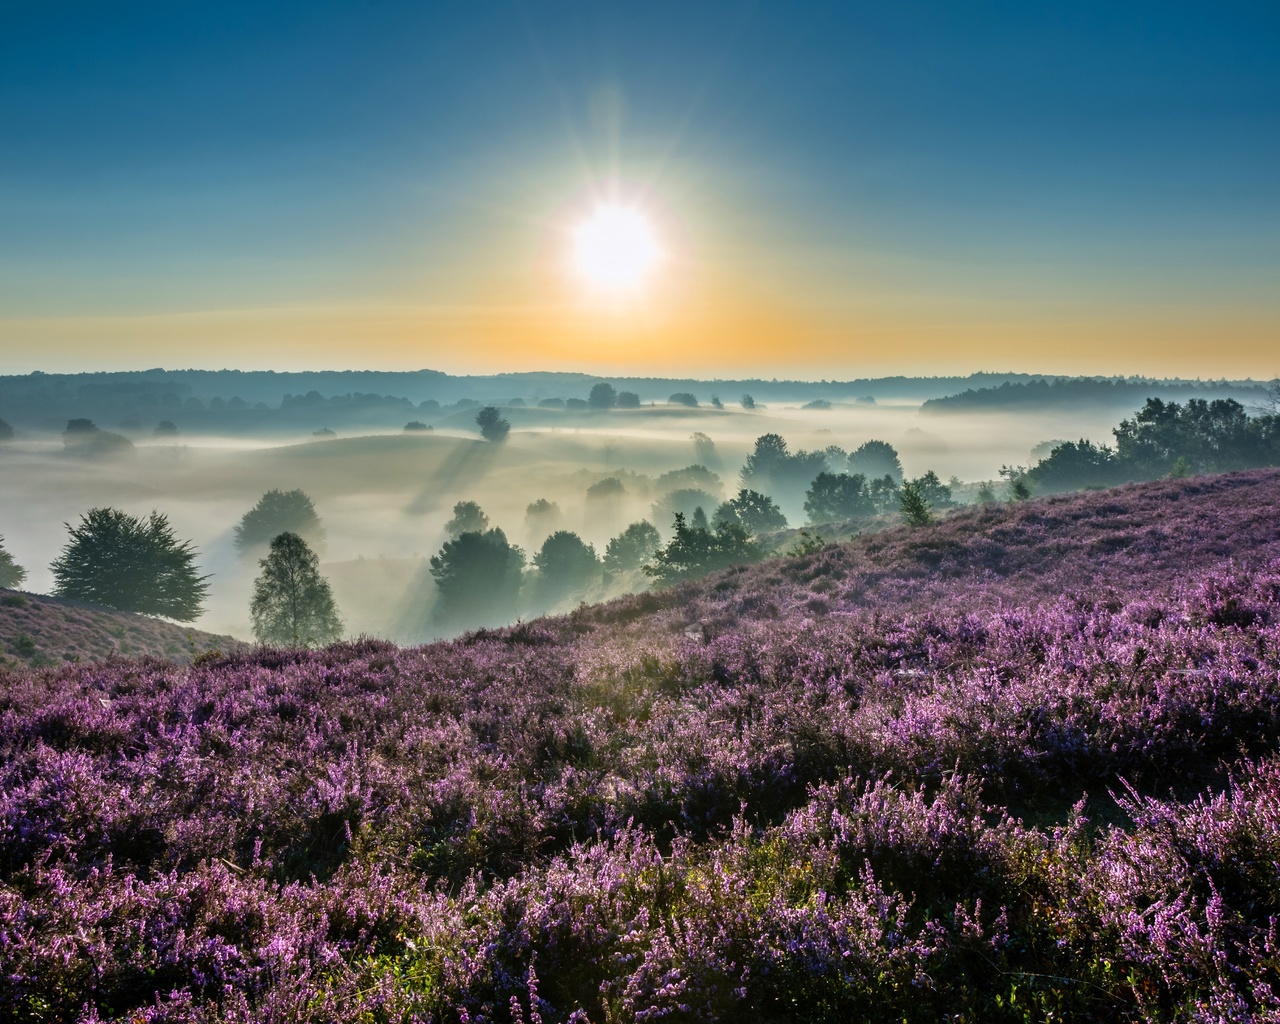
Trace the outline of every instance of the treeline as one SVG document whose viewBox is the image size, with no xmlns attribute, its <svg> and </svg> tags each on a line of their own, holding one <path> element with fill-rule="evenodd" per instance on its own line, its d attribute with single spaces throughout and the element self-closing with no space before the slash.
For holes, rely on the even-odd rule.
<svg viewBox="0 0 1280 1024">
<path fill-rule="evenodd" d="M 1087 405 L 1131 407 L 1149 397 L 1171 398 L 1234 398 L 1257 403 L 1266 399 L 1268 384 L 1249 381 L 1191 381 L 1123 378 L 1057 378 L 1002 382 L 999 386 L 965 390 L 961 393 L 926 400 L 920 409 L 927 413 L 1027 410 Z"/>
<path fill-rule="evenodd" d="M 1141 410 L 1114 429 L 1115 447 L 1098 444 L 1083 439 L 1058 445 L 1049 456 L 1030 468 L 1006 467 L 1002 474 L 1016 481 L 1023 481 L 1035 492 L 1050 493 L 1112 486 L 1129 482 L 1258 468 L 1280 465 L 1280 415 L 1273 413 L 1250 416 L 1243 405 L 1233 399 L 1192 399 L 1183 404 L 1150 397 Z"/>
</svg>

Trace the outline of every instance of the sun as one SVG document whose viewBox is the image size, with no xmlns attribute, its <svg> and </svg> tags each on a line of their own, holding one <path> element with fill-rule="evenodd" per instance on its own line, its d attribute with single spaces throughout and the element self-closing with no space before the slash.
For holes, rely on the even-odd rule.
<svg viewBox="0 0 1280 1024">
<path fill-rule="evenodd" d="M 634 292 L 644 284 L 660 260 L 661 252 L 650 221 L 638 210 L 626 206 L 606 205 L 598 208 L 589 219 L 578 226 L 574 233 L 573 267 L 580 279 L 594 290 L 616 295 Z"/>
</svg>

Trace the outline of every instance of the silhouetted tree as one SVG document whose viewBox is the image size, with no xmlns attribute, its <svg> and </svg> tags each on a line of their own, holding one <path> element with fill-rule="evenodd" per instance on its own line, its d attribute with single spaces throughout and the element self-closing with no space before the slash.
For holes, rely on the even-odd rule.
<svg viewBox="0 0 1280 1024">
<path fill-rule="evenodd" d="M 679 392 L 671 395 L 667 401 L 671 404 L 680 405 L 690 407 L 697 407 L 698 403 L 697 399 L 692 393 L 684 392 Z"/>
<path fill-rule="evenodd" d="M 630 524 L 620 535 L 613 538 L 608 542 L 603 561 L 605 569 L 613 573 L 632 571 L 637 569 L 651 558 L 660 545 L 660 536 L 656 528 L 646 520 Z"/>
<path fill-rule="evenodd" d="M 4 546 L 2 537 L 0 537 L 0 588 L 11 589 L 18 587 L 24 582 L 27 576 L 25 569 L 16 562 Z"/>
<path fill-rule="evenodd" d="M 489 518 L 475 501 L 460 501 L 453 506 L 453 518 L 445 524 L 445 531 L 455 537 L 468 532 L 483 532 L 488 528 Z"/>
<path fill-rule="evenodd" d="M 430 572 L 439 590 L 438 615 L 443 621 L 473 625 L 503 624 L 514 617 L 520 589 L 525 558 L 521 549 L 510 544 L 502 530 L 497 528 L 482 532 L 467 532 L 445 543 L 438 554 L 430 558 Z"/>
<path fill-rule="evenodd" d="M 629 391 L 621 391 L 617 393 L 616 402 L 616 407 L 630 409 L 639 408 L 641 403 L 640 397 L 637 393 Z"/>
<path fill-rule="evenodd" d="M 727 523 L 739 525 L 751 534 L 769 530 L 782 529 L 787 526 L 787 520 L 778 505 L 767 495 L 747 488 L 742 488 L 735 497 L 723 503 L 716 509 L 714 518 L 717 526 Z"/>
<path fill-rule="evenodd" d="M 928 502 L 918 485 L 913 480 L 902 483 L 899 494 L 900 511 L 906 524 L 913 527 L 919 527 L 928 525 L 933 522 L 933 516 Z"/>
<path fill-rule="evenodd" d="M 751 394 L 744 394 L 741 396 L 740 403 L 741 407 L 746 410 L 752 410 L 756 408 L 756 402 Z"/>
<path fill-rule="evenodd" d="M 244 515 L 234 530 L 234 544 L 241 555 L 250 555 L 258 548 L 268 545 L 273 538 L 283 533 L 293 533 L 299 535 L 319 550 L 323 550 L 325 531 L 311 498 L 299 488 L 287 491 L 272 489 L 263 494 L 255 506 Z"/>
<path fill-rule="evenodd" d="M 501 442 L 505 440 L 510 430 L 510 425 L 495 406 L 485 406 L 477 413 L 475 421 L 479 427 L 481 435 L 487 440 L 493 442 Z"/>
<path fill-rule="evenodd" d="M 170 437 L 177 436 L 179 432 L 178 428 L 174 422 L 170 420 L 161 420 L 153 430 L 153 436 L 158 437 Z"/>
<path fill-rule="evenodd" d="M 712 407 L 718 410 L 723 410 L 724 406 L 722 401 L 718 395 L 713 395 L 710 400 Z"/>
<path fill-rule="evenodd" d="M 548 604 L 554 604 L 572 594 L 584 591 L 597 581 L 600 571 L 600 564 L 593 546 L 584 542 L 576 533 L 561 530 L 554 533 L 545 539 L 532 561 L 538 573 L 535 585 L 539 599 Z"/>
<path fill-rule="evenodd" d="M 734 565 L 756 561 L 763 557 L 764 549 L 753 541 L 748 533 L 740 524 L 733 522 L 721 522 L 714 531 L 687 525 L 684 516 L 677 514 L 674 523 L 674 537 L 666 546 L 657 550 L 650 562 L 643 567 L 644 573 L 664 584 L 699 576 Z"/>
<path fill-rule="evenodd" d="M 613 408 L 617 401 L 617 392 L 611 385 L 605 382 L 599 382 L 591 388 L 587 401 L 592 408 L 599 409 L 606 409 Z"/>
<path fill-rule="evenodd" d="M 875 506 L 870 496 L 865 479 L 861 474 L 835 474 L 823 472 L 815 478 L 806 496 L 804 507 L 811 523 L 820 523 L 847 520 L 875 514 Z"/>
<path fill-rule="evenodd" d="M 420 421 L 414 420 L 406 423 L 403 429 L 406 432 L 420 432 L 433 431 L 432 427 Z"/>
<path fill-rule="evenodd" d="M 57 595 L 123 610 L 190 622 L 199 616 L 209 577 L 197 575 L 194 548 L 190 542 L 178 542 L 165 516 L 154 511 L 144 520 L 112 508 L 95 508 L 84 514 L 76 528 L 67 524 L 71 539 L 51 566 Z"/>
<path fill-rule="evenodd" d="M 1108 486 L 1121 481 L 1122 472 L 1113 452 L 1109 447 L 1082 439 L 1078 442 L 1060 442 L 1047 456 L 1026 472 L 1027 481 L 1042 493 L 1057 493 L 1081 489 L 1092 486 Z"/>
<path fill-rule="evenodd" d="M 261 572 L 255 583 L 250 609 L 253 632 L 259 643 L 295 647 L 331 643 L 340 637 L 342 629 L 329 584 L 320 574 L 318 557 L 298 534 L 286 532 L 271 539 L 269 554 L 260 561 Z"/>
<path fill-rule="evenodd" d="M 897 451 L 889 443 L 878 440 L 869 440 L 853 451 L 848 457 L 848 469 L 850 473 L 860 473 L 869 480 L 876 479 L 888 475 L 899 485 L 903 480 L 904 475 Z"/>
</svg>

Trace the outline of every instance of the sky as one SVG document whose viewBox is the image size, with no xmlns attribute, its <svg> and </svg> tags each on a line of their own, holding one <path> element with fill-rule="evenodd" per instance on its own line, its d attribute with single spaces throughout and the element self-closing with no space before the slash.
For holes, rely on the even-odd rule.
<svg viewBox="0 0 1280 1024">
<path fill-rule="evenodd" d="M 833 378 L 996 371 L 1274 378 L 1280 366 L 1280 4 L 1219 2 L 671 2 L 200 2 L 67 4 L 51 0 L 0 2 L 0 373 L 167 367 L 440 369 L 468 373 L 555 368 L 607 373 Z M 579 231 L 604 207 L 641 217 L 658 256 L 623 292 L 602 290 L 574 263 Z"/>
</svg>

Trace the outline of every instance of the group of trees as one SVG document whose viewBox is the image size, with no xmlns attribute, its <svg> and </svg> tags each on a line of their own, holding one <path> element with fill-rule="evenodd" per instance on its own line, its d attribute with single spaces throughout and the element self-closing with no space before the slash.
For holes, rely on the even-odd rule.
<svg viewBox="0 0 1280 1024">
<path fill-rule="evenodd" d="M 1114 430 L 1115 448 L 1083 440 L 1059 444 L 1044 460 L 1025 472 L 1007 467 L 1004 474 L 1038 491 L 1050 493 L 1114 485 L 1125 482 L 1280 465 L 1280 416 L 1273 412 L 1252 417 L 1236 399 L 1191 399 L 1183 404 L 1150 397 L 1132 419 L 1125 419 Z"/>
<path fill-rule="evenodd" d="M 120 610 L 189 622 L 201 615 L 210 577 L 199 572 L 193 543 L 179 540 L 165 515 L 154 510 L 148 516 L 133 516 L 117 508 L 101 507 L 86 511 L 75 526 L 68 524 L 69 541 L 50 567 L 56 595 Z M 243 557 L 263 554 L 250 608 L 254 636 L 262 643 L 293 646 L 332 642 L 343 632 L 329 584 L 319 573 L 319 559 L 306 540 L 321 543 L 325 534 L 310 498 L 301 491 L 271 490 L 246 514 L 235 529 L 235 545 Z M 0 587 L 21 585 L 27 574 L 0 545 Z"/>
</svg>

